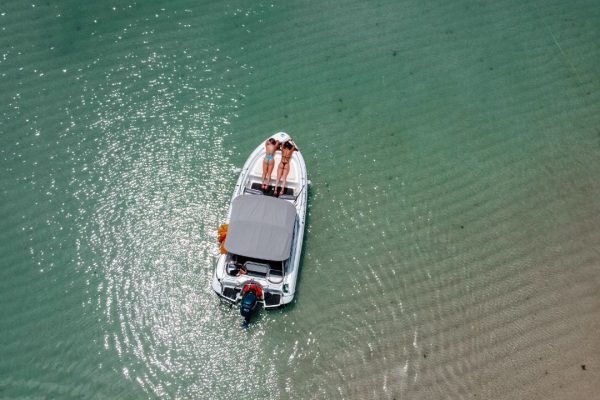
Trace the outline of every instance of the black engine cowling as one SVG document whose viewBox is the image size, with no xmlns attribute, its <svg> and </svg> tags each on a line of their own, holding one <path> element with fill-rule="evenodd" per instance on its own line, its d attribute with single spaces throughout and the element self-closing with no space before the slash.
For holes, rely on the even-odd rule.
<svg viewBox="0 0 600 400">
<path fill-rule="evenodd" d="M 258 302 L 258 298 L 255 292 L 251 290 L 245 293 L 241 300 L 240 307 L 240 313 L 248 322 L 256 310 Z"/>
</svg>

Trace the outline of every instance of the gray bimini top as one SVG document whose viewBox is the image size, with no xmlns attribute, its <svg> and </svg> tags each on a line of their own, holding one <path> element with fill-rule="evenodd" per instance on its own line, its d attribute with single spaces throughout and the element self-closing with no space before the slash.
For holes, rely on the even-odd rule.
<svg viewBox="0 0 600 400">
<path fill-rule="evenodd" d="M 272 261 L 283 261 L 290 257 L 294 224 L 296 216 L 296 208 L 287 201 L 268 196 L 254 195 L 240 195 L 233 200 L 229 225 L 224 246 L 227 251 L 241 256 Z"/>
</svg>

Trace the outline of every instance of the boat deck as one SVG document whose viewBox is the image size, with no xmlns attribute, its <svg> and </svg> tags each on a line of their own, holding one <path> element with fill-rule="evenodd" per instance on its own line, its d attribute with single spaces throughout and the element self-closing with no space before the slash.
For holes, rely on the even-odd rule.
<svg viewBox="0 0 600 400">
<path fill-rule="evenodd" d="M 285 195 L 295 195 L 297 191 L 301 189 L 301 171 L 296 153 L 295 152 L 291 159 L 289 172 L 286 181 L 286 186 Z M 247 188 L 262 190 L 260 186 L 262 181 L 263 161 L 265 152 L 264 150 L 259 153 L 259 157 L 255 161 L 252 166 L 249 173 L 249 183 Z M 264 191 L 264 194 L 273 195 L 274 184 L 277 177 L 277 171 L 281 158 L 281 152 L 277 151 L 274 158 L 275 164 L 271 176 L 270 185 L 267 191 Z M 258 183 L 258 187 L 256 187 L 255 183 Z"/>
</svg>

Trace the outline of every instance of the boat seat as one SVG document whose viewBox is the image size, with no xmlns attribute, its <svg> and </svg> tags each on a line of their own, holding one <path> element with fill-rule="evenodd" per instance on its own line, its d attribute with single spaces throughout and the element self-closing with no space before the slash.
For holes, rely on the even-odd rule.
<svg viewBox="0 0 600 400">
<path fill-rule="evenodd" d="M 261 187 L 261 183 L 256 182 L 251 185 L 251 189 L 245 189 L 245 192 L 250 191 L 252 191 L 248 193 L 257 194 L 259 194 L 256 192 L 260 192 L 260 194 L 262 194 L 270 196 L 275 196 L 274 191 L 274 187 L 273 185 L 269 185 L 267 189 L 263 191 Z M 284 192 L 282 196 L 292 196 L 293 198 L 294 191 L 293 189 L 289 187 L 285 187 Z"/>
<path fill-rule="evenodd" d="M 274 269 L 270 269 L 267 278 L 269 282 L 276 284 L 283 282 L 283 275 L 282 271 Z"/>
<path fill-rule="evenodd" d="M 268 265 L 265 264 L 248 261 L 243 264 L 246 268 L 248 275 L 262 276 L 266 276 L 268 272 L 269 268 Z"/>
</svg>

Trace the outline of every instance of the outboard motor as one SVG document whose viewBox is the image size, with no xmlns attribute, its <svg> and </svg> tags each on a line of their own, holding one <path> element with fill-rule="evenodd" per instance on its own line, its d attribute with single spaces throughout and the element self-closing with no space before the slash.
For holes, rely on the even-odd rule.
<svg viewBox="0 0 600 400">
<path fill-rule="evenodd" d="M 242 297 L 240 305 L 240 314 L 244 317 L 244 321 L 241 327 L 247 328 L 250 322 L 251 317 L 255 313 L 258 303 L 259 298 L 262 297 L 262 288 L 257 283 L 252 282 L 244 285 L 242 292 Z"/>
<path fill-rule="evenodd" d="M 240 312 L 243 317 L 248 321 L 252 316 L 255 312 L 258 301 L 257 297 L 254 291 L 248 291 L 242 298 L 240 306 Z"/>
</svg>

